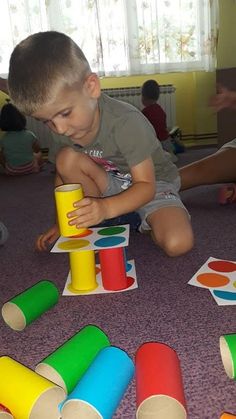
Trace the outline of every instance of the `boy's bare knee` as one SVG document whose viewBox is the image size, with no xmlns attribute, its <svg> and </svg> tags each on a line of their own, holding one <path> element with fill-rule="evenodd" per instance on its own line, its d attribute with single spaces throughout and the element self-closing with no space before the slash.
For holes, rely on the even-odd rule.
<svg viewBox="0 0 236 419">
<path fill-rule="evenodd" d="M 76 151 L 71 147 L 70 146 L 66 146 L 62 148 L 61 148 L 56 157 L 56 167 L 58 172 L 60 173 L 64 173 L 71 172 L 72 169 L 75 164 L 78 165 L 80 157 L 81 159 L 83 155 L 83 154 Z"/>
<path fill-rule="evenodd" d="M 164 245 L 164 249 L 166 252 L 168 256 L 173 257 L 180 256 L 186 253 L 192 249 L 193 245 L 193 237 L 189 236 L 190 237 L 173 237 L 173 236 L 166 241 Z"/>
<path fill-rule="evenodd" d="M 162 239 L 160 245 L 168 256 L 173 257 L 180 256 L 186 253 L 192 249 L 194 242 L 193 235 L 194 234 L 190 233 L 183 236 L 172 235 L 174 234 L 168 235 Z"/>
</svg>

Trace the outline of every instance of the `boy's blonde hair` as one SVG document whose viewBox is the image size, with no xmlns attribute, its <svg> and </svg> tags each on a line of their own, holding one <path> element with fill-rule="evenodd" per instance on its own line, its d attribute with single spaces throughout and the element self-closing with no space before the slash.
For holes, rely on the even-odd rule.
<svg viewBox="0 0 236 419">
<path fill-rule="evenodd" d="M 38 109 L 52 100 L 58 90 L 64 87 L 69 87 L 76 83 L 81 85 L 86 75 L 92 73 L 88 62 L 82 51 L 72 39 L 63 33 L 52 31 L 35 33 L 18 44 L 13 51 L 10 60 L 8 83 L 9 92 L 12 100 L 19 110 L 27 115 L 35 113 Z"/>
</svg>

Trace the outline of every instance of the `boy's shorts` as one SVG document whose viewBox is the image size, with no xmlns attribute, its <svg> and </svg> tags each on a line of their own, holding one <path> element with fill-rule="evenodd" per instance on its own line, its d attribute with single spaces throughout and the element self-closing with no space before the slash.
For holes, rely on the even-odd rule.
<svg viewBox="0 0 236 419">
<path fill-rule="evenodd" d="M 139 215 L 141 219 L 141 223 L 139 227 L 139 231 L 151 230 L 151 229 L 146 220 L 148 216 L 155 211 L 162 208 L 167 207 L 176 207 L 183 208 L 188 214 L 188 212 L 181 200 L 178 192 L 180 188 L 180 177 L 178 176 L 173 183 L 162 181 L 156 182 L 156 193 L 154 199 L 136 211 Z M 105 197 L 115 195 L 123 191 L 124 191 L 123 181 L 119 179 L 113 175 L 109 172 L 107 172 L 108 178 L 108 186 L 106 190 L 103 195 Z"/>
<path fill-rule="evenodd" d="M 236 138 L 224 144 L 221 148 L 221 149 L 224 148 L 236 148 Z"/>
</svg>

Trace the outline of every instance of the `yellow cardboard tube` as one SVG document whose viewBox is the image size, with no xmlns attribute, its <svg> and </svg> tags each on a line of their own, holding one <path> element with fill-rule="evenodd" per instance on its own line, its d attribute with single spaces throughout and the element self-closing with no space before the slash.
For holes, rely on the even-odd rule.
<svg viewBox="0 0 236 419">
<path fill-rule="evenodd" d="M 236 416 L 228 413 L 223 413 L 220 417 L 220 419 L 235 419 L 236 417 Z"/>
<path fill-rule="evenodd" d="M 18 419 L 58 419 L 59 415 L 59 410 L 58 406 L 66 397 L 65 391 L 60 387 L 28 368 L 9 357 L 4 356 L 0 358 L 0 397 L 1 403 L 9 409 L 14 417 Z"/>
<path fill-rule="evenodd" d="M 75 210 L 74 203 L 81 200 L 84 196 L 81 184 L 65 184 L 55 188 L 55 197 L 58 219 L 59 227 L 61 235 L 65 237 L 69 237 L 81 234 L 86 232 L 87 228 L 82 228 L 78 229 L 75 225 L 70 225 L 68 224 L 70 220 L 67 216 L 68 213 Z"/>
<path fill-rule="evenodd" d="M 96 281 L 96 271 L 95 258 L 95 254 L 94 250 L 81 250 L 83 251 L 71 252 L 69 253 L 71 273 L 71 284 L 67 287 L 72 291 L 91 291 L 95 289 L 98 285 Z"/>
</svg>

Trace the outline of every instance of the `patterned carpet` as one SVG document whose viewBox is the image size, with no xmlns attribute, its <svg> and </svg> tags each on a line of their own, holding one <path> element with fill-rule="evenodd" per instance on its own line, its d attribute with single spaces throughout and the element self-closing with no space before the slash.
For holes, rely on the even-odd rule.
<svg viewBox="0 0 236 419">
<path fill-rule="evenodd" d="M 102 328 L 108 335 L 112 344 L 125 350 L 133 359 L 138 348 L 142 343 L 149 341 L 164 342 L 177 351 L 181 365 L 189 419 L 217 419 L 223 411 L 236 412 L 236 383 L 227 377 L 221 361 L 219 349 L 219 335 L 236 332 L 235 306 L 218 306 L 208 291 L 187 285 L 190 278 L 210 256 L 235 260 L 236 237 L 235 232 L 236 208 L 234 204 L 221 207 L 217 201 L 218 185 L 210 187 L 199 187 L 182 193 L 183 200 L 191 215 L 195 238 L 195 247 L 189 254 L 175 259 L 168 258 L 160 249 L 155 246 L 148 235 L 141 235 L 132 228 L 128 256 L 135 259 L 139 289 L 123 293 L 72 297 L 61 297 L 57 305 L 21 332 L 16 332 L 11 329 L 0 318 L 0 355 L 8 355 L 31 368 L 87 324 L 94 324 Z M 1 305 L 26 288 L 43 279 L 52 280 L 62 292 L 69 267 L 67 254 L 37 253 L 34 249 L 34 241 L 37 235 L 49 227 L 53 218 L 53 180 L 52 167 L 48 164 L 42 173 L 16 178 L 0 177 L 0 217 L 9 229 L 9 238 L 5 245 L 0 248 L 0 301 Z M 117 419 L 133 419 L 135 415 L 135 381 L 133 380 L 114 416 Z M 188 151 L 179 157 L 179 165 L 189 162 L 211 153 L 214 149 Z M 130 222 L 135 226 L 137 220 L 131 217 Z"/>
</svg>

